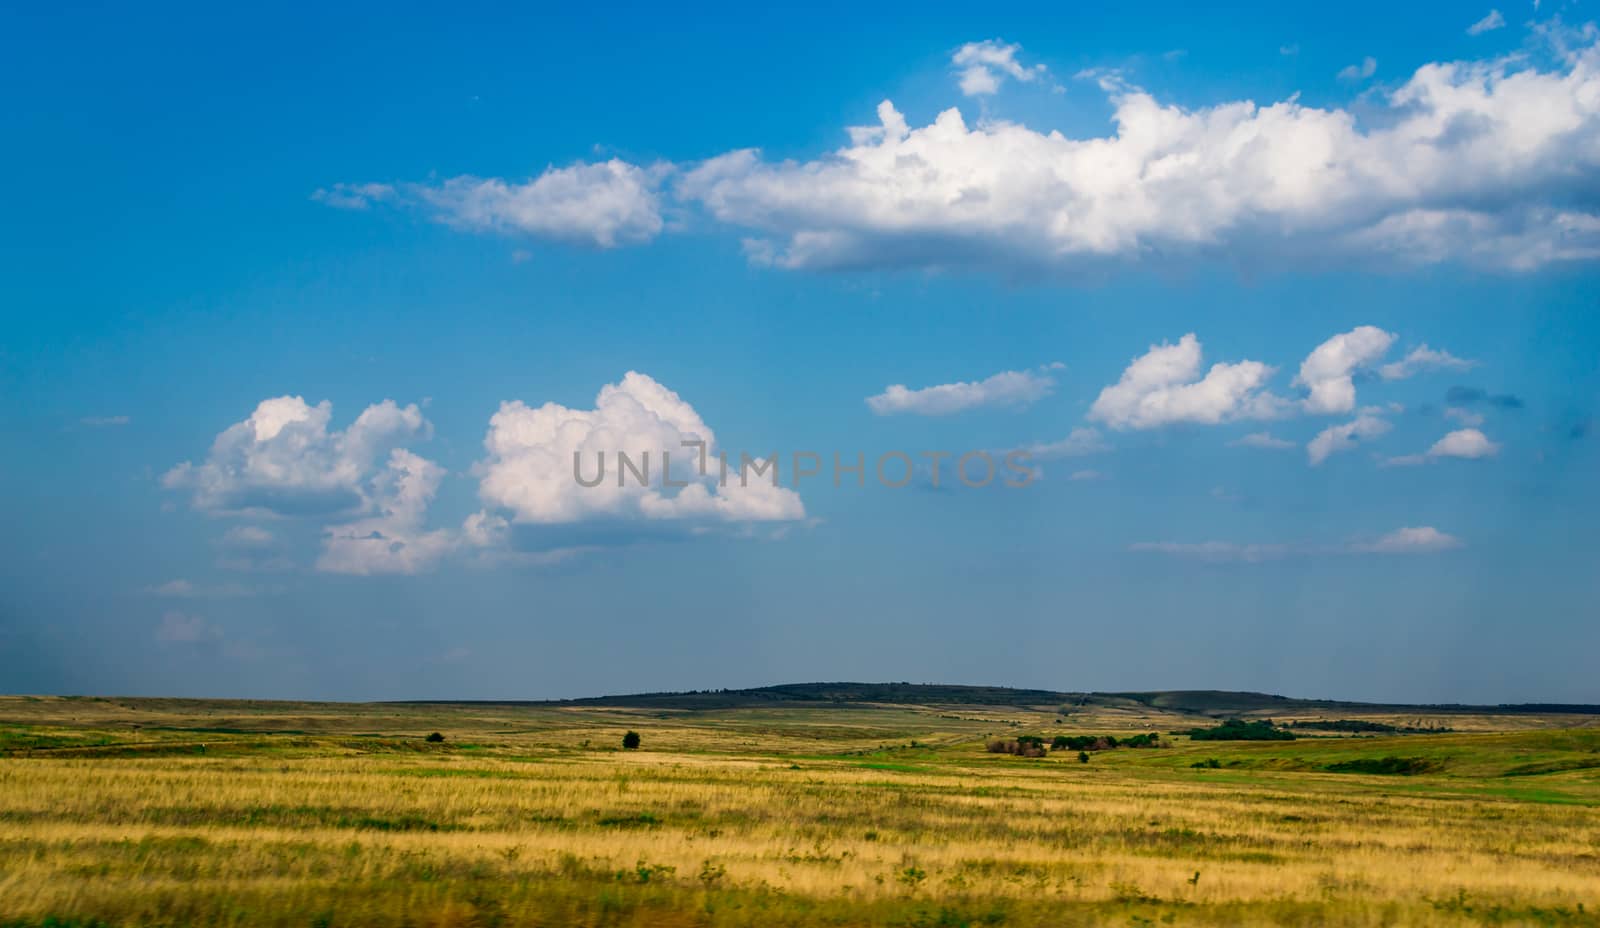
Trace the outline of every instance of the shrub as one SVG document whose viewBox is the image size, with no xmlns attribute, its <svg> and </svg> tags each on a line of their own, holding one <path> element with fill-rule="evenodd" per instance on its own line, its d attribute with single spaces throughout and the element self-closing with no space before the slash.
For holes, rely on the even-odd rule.
<svg viewBox="0 0 1600 928">
<path fill-rule="evenodd" d="M 1090 755 L 1085 751 L 1080 751 L 1078 755 L 1078 759 L 1080 763 L 1087 764 L 1090 759 Z"/>
<path fill-rule="evenodd" d="M 441 733 L 436 731 L 426 736 L 425 740 L 430 743 L 441 743 L 445 741 L 445 736 Z"/>
<path fill-rule="evenodd" d="M 622 741 L 623 748 L 629 750 L 634 750 L 639 748 L 641 743 L 641 737 L 636 731 L 630 730 L 624 734 Z"/>
<path fill-rule="evenodd" d="M 1024 736 L 1017 739 L 991 739 L 986 744 L 986 750 L 990 753 L 1002 753 L 1028 757 L 1043 757 L 1046 752 L 1042 739 L 1035 737 Z"/>
</svg>

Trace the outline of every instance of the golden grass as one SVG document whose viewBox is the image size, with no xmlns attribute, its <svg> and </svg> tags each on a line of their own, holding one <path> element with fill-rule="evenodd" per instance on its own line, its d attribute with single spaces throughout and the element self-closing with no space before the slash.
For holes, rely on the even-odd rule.
<svg viewBox="0 0 1600 928">
<path fill-rule="evenodd" d="M 901 707 L 663 713 L 535 707 L 387 707 L 0 699 L 0 924 L 241 925 L 1327 924 L 1595 924 L 1600 905 L 1600 728 L 1302 740 L 1284 744 L 1174 743 L 1165 749 L 1101 751 L 1086 765 L 1067 752 L 1035 760 L 983 753 L 985 734 L 1165 731 L 1196 723 L 1157 714 L 1058 717 L 1047 710 Z M 1431 758 L 1439 772 L 1405 778 L 1326 773 L 1330 759 L 1392 756 Z M 615 748 L 627 727 L 644 734 L 644 751 Z M 448 735 L 442 746 L 420 740 L 434 728 Z M 1217 770 L 1190 767 L 1215 757 Z"/>
</svg>

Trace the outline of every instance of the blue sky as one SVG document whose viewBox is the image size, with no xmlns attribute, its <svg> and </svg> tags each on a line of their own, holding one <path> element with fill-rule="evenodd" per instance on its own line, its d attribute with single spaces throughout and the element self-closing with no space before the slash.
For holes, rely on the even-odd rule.
<svg viewBox="0 0 1600 928">
<path fill-rule="evenodd" d="M 1406 701 L 1600 701 L 1589 657 L 1600 647 L 1595 417 L 1600 330 L 1594 310 L 1600 238 L 1600 39 L 1581 5 L 1347 5 L 1322 11 L 1266 5 L 1224 19 L 1177 4 L 1130 12 L 1060 4 L 975 17 L 961 8 L 717 10 L 701 18 L 363 7 L 272 20 L 216 8 L 7 10 L 0 40 L 8 129 L 0 273 L 0 691 L 334 698 L 552 697 L 826 679 L 991 683 L 1071 689 L 1221 688 Z M 580 488 L 570 479 L 570 453 L 654 449 L 710 434 L 716 448 L 782 455 L 782 488 Z M 1026 488 L 933 486 L 924 451 L 1027 453 L 1039 476 Z M 793 452 L 875 459 L 898 449 L 920 461 L 908 488 L 791 479 Z"/>
</svg>

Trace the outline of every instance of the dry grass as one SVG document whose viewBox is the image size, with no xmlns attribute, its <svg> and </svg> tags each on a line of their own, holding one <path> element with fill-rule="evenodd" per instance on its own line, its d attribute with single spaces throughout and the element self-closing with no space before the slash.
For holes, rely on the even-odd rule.
<svg viewBox="0 0 1600 928">
<path fill-rule="evenodd" d="M 1600 904 L 1600 728 L 1310 740 L 1265 744 L 1198 743 L 1100 753 L 1083 765 L 1069 751 L 1038 760 L 983 753 L 986 734 L 1166 731 L 1196 723 L 1156 714 L 1058 717 L 1048 710 L 912 707 L 665 713 L 510 707 L 376 707 L 128 701 L 0 699 L 0 902 L 0 924 L 231 925 L 1340 924 L 1595 924 Z M 1389 756 L 1428 758 L 1438 772 L 1398 778 L 1326 773 L 1331 762 Z M 625 728 L 643 733 L 645 751 L 615 750 Z M 442 746 L 420 740 L 435 728 L 448 735 Z M 1217 770 L 1190 766 L 1214 757 Z"/>
</svg>

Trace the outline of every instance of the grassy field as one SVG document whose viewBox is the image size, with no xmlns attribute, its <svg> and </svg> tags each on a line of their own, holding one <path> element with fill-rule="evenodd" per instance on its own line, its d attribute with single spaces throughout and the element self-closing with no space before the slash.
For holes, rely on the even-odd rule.
<svg viewBox="0 0 1600 928">
<path fill-rule="evenodd" d="M 0 925 L 926 925 L 1600 925 L 1600 722 L 1594 716 L 1304 710 L 1299 719 L 1365 718 L 1404 726 L 1453 728 L 1452 733 L 1363 736 L 1308 732 L 1292 742 L 1203 742 L 1171 735 L 1212 720 L 1129 700 L 1086 706 L 837 704 L 689 710 L 603 705 L 365 705 L 0 697 Z M 984 750 L 991 738 L 1162 732 L 1166 747 L 1018 757 Z M 621 751 L 622 734 L 641 732 L 641 750 Z"/>
</svg>

